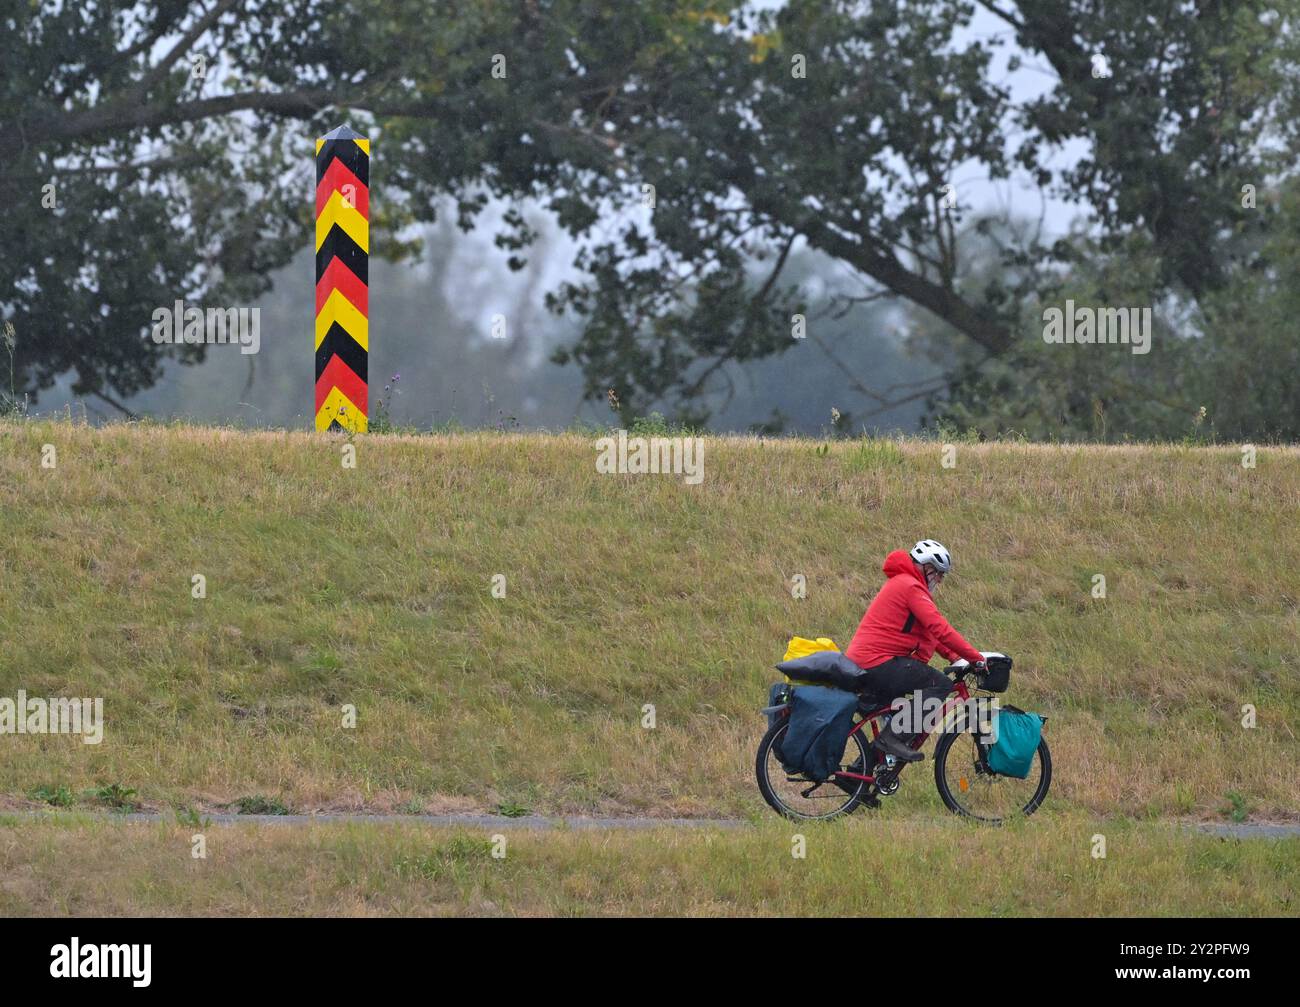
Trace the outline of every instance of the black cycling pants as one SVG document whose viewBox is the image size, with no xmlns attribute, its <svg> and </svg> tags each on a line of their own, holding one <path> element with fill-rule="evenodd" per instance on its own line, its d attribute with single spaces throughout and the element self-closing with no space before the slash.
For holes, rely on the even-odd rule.
<svg viewBox="0 0 1300 1007">
<path fill-rule="evenodd" d="M 929 705 L 928 701 L 934 699 L 941 702 L 953 691 L 954 683 L 947 675 L 912 657 L 904 656 L 894 658 L 866 670 L 870 683 L 864 692 L 879 707 L 901 698 L 910 699 L 915 692 L 920 692 L 922 703 Z"/>
</svg>

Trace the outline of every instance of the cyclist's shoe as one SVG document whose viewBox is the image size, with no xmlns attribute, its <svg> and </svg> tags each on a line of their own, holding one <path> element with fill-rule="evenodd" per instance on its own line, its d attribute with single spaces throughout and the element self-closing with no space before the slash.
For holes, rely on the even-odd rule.
<svg viewBox="0 0 1300 1007">
<path fill-rule="evenodd" d="M 892 755 L 901 762 L 911 763 L 924 760 L 924 755 L 912 749 L 900 734 L 893 730 L 892 725 L 881 732 L 875 741 L 876 748 L 888 755 Z"/>
</svg>

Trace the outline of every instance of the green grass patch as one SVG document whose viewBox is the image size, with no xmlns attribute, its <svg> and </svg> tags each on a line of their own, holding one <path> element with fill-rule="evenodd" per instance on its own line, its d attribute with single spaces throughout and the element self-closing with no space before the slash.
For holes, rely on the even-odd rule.
<svg viewBox="0 0 1300 1007">
<path fill-rule="evenodd" d="M 1218 917 L 1300 915 L 1300 839 L 1226 840 L 1164 823 L 1098 819 L 1074 814 L 1035 817 L 1017 827 L 986 828 L 949 818 L 857 819 L 799 826 L 774 820 L 736 829 L 574 830 L 508 829 L 498 833 L 401 825 L 216 826 L 206 830 L 208 857 L 192 858 L 191 826 L 146 825 L 71 817 L 50 821 L 0 817 L 0 912 L 7 916 L 248 915 L 791 916 L 893 917 L 1094 916 Z M 1094 857 L 1098 833 L 1106 837 L 1105 857 Z"/>
<path fill-rule="evenodd" d="M 952 549 L 956 567 L 936 600 L 973 644 L 1017 658 L 1007 702 L 1044 713 L 1056 770 L 1048 808 L 1091 814 L 1220 819 L 1230 790 L 1253 819 L 1293 818 L 1300 807 L 1299 693 L 1289 640 L 1300 637 L 1300 538 L 1294 534 L 1300 451 L 1264 446 L 1251 470 L 1232 446 L 1056 446 L 955 441 L 955 468 L 943 466 L 945 443 L 927 440 L 705 438 L 704 480 L 597 473 L 595 432 L 549 435 L 500 432 L 356 437 L 357 468 L 343 469 L 338 436 L 148 424 L 100 427 L 29 420 L 0 422 L 0 563 L 10 604 L 0 606 L 0 695 L 104 697 L 103 743 L 64 736 L 6 735 L 0 795 L 16 806 L 50 806 L 36 788 L 64 786 L 74 795 L 125 779 L 144 807 L 215 809 L 263 794 L 286 809 L 469 812 L 516 804 L 541 815 L 767 816 L 751 776 L 768 688 L 790 635 L 830 636 L 845 646 L 879 583 L 885 553 L 931 536 Z M 943 816 L 926 763 L 909 770 L 883 816 Z M 57 467 L 41 467 L 43 445 L 57 448 Z M 793 575 L 806 578 L 806 598 L 791 596 Z M 206 577 L 206 598 L 192 597 L 194 575 Z M 1105 576 L 1105 598 L 1092 597 L 1093 576 Z"/>
<path fill-rule="evenodd" d="M 260 794 L 242 797 L 235 801 L 233 807 L 239 814 L 258 815 L 287 815 L 293 812 L 288 805 L 278 798 L 268 797 Z"/>
<path fill-rule="evenodd" d="M 62 784 L 56 785 L 40 785 L 29 791 L 28 796 L 33 800 L 56 807 L 70 807 L 75 803 L 76 799 L 70 788 Z"/>
</svg>

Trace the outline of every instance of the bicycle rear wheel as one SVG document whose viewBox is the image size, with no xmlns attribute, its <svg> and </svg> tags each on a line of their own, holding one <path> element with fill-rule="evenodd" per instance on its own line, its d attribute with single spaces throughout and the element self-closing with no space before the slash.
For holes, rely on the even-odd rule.
<svg viewBox="0 0 1300 1007">
<path fill-rule="evenodd" d="M 934 758 L 936 784 L 941 798 L 949 809 L 960 815 L 995 824 L 1016 816 L 1033 814 L 1044 801 L 1050 785 L 1052 768 L 1049 748 L 1045 738 L 1041 739 L 1028 777 L 1020 779 L 991 772 L 987 767 L 975 735 L 968 732 L 950 732 L 942 735 L 937 744 Z"/>
<path fill-rule="evenodd" d="M 826 820 L 850 813 L 865 799 L 870 784 L 859 780 L 829 780 L 822 782 L 813 781 L 801 774 L 790 774 L 782 765 L 774 750 L 784 736 L 788 725 L 788 718 L 782 718 L 767 731 L 758 747 L 755 769 L 759 789 L 766 803 L 783 816 L 796 820 Z M 846 736 L 844 753 L 841 757 L 840 768 L 849 772 L 864 773 L 868 757 L 867 745 L 859 731 Z"/>
</svg>

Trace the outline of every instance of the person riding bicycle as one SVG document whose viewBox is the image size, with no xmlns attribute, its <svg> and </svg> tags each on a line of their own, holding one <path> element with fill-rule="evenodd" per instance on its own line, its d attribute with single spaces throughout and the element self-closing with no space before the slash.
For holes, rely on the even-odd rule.
<svg viewBox="0 0 1300 1007">
<path fill-rule="evenodd" d="M 927 664 L 936 650 L 951 662 L 961 657 L 978 666 L 985 660 L 941 615 L 931 596 L 953 567 L 949 550 L 933 540 L 921 540 L 911 551 L 895 550 L 886 557 L 882 569 L 888 579 L 866 611 L 844 655 L 870 674 L 872 694 L 897 698 L 919 691 L 923 705 L 933 698 L 942 702 L 953 689 L 952 679 Z M 875 743 L 885 753 L 905 762 L 920 761 L 924 756 L 909 746 L 910 733 L 899 730 L 893 715 Z"/>
</svg>

